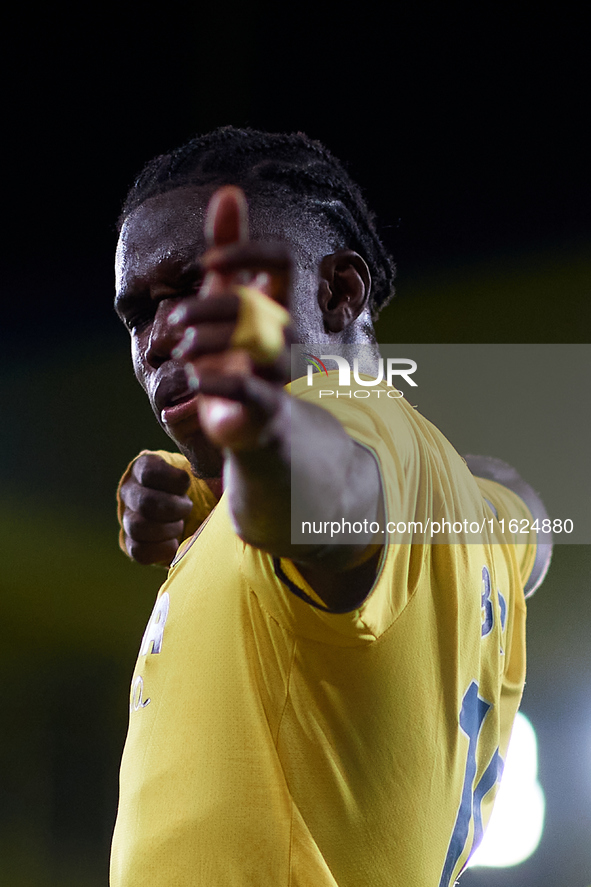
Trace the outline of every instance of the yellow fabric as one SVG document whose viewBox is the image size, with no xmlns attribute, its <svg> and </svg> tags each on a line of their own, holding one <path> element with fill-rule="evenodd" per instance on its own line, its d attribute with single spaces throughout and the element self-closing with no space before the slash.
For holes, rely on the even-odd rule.
<svg viewBox="0 0 591 887">
<path fill-rule="evenodd" d="M 261 291 L 253 287 L 236 285 L 234 289 L 240 297 L 240 305 L 237 325 L 231 340 L 232 348 L 246 350 L 257 364 L 273 363 L 279 355 L 284 345 L 283 331 L 290 321 L 290 315 L 282 306 Z"/>
<path fill-rule="evenodd" d="M 186 471 L 189 475 L 190 483 L 187 493 L 193 503 L 193 510 L 185 522 L 183 538 L 186 538 L 194 533 L 217 503 L 215 497 L 205 482 L 195 477 L 192 473 L 188 460 L 180 454 L 161 450 L 152 451 L 144 450 L 130 462 L 120 480 L 117 489 L 117 515 L 120 528 L 119 533 L 119 548 L 129 557 L 125 542 L 125 535 L 122 520 L 125 507 L 121 497 L 121 488 L 124 482 L 129 478 L 135 461 L 141 456 L 147 454 L 155 454 L 172 466 Z"/>
<path fill-rule="evenodd" d="M 392 887 L 397 884 L 448 887 L 458 875 L 470 851 L 480 808 L 486 825 L 495 791 L 497 752 L 504 758 L 525 675 L 525 604 L 522 590 L 533 551 L 501 538 L 497 522 L 486 544 L 446 545 L 387 545 L 373 591 L 358 611 L 336 615 L 315 608 L 289 590 L 291 581 L 320 602 L 293 564 L 243 544 L 234 532 L 225 496 L 168 574 L 145 635 L 132 682 L 129 730 L 121 768 L 121 796 L 112 854 L 111 887 L 259 887 Z M 494 482 L 477 483 L 446 439 L 404 400 L 393 400 L 386 411 L 372 400 L 335 400 L 322 400 L 355 439 L 372 449 L 380 465 L 388 514 L 408 518 L 455 504 L 468 516 L 493 514 L 482 493 L 503 517 L 514 504 Z M 313 399 L 304 383 L 294 386 L 294 394 Z"/>
</svg>

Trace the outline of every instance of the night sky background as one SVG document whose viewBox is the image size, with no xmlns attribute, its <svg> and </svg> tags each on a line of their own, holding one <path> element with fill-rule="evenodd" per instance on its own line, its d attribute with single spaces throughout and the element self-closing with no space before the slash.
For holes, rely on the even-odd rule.
<svg viewBox="0 0 591 887">
<path fill-rule="evenodd" d="M 531 15 L 482 3 L 470 12 L 405 4 L 382 11 L 368 3 L 349 13 L 344 6 L 188 5 L 171 1 L 161 7 L 138 5 L 21 6 L 4 11 L 2 119 L 2 430 L 0 441 L 1 612 L 0 655 L 0 886 L 13 887 L 100 887 L 107 884 L 108 849 L 116 810 L 118 765 L 126 729 L 128 686 L 140 639 L 163 573 L 127 562 L 118 550 L 113 495 L 120 473 L 138 449 L 165 444 L 130 370 L 127 335 L 112 312 L 115 223 L 124 194 L 145 161 L 196 134 L 227 123 L 280 131 L 302 130 L 326 143 L 362 185 L 398 266 L 398 295 L 377 326 L 381 342 L 588 343 L 591 253 L 588 32 L 584 18 L 566 5 Z M 470 871 L 461 882 L 469 887 L 587 887 L 591 882 L 591 729 L 590 555 L 588 546 L 559 546 L 550 576 L 529 606 L 529 672 L 523 707 L 539 734 L 540 778 L 547 800 L 546 829 L 538 852 L 516 869 Z"/>
</svg>

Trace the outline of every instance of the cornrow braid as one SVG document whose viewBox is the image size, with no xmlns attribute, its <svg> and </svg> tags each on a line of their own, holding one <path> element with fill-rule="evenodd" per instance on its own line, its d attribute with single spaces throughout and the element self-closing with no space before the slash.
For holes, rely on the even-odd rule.
<svg viewBox="0 0 591 887">
<path fill-rule="evenodd" d="M 127 216 L 149 198 L 183 186 L 235 184 L 241 186 L 248 195 L 264 195 L 278 203 L 296 205 L 304 201 L 309 208 L 321 214 L 349 248 L 359 252 L 366 260 L 372 276 L 370 306 L 373 320 L 394 295 L 395 265 L 377 233 L 374 214 L 368 208 L 360 188 L 351 178 L 340 161 L 321 144 L 302 133 L 277 134 L 228 126 L 194 138 L 178 148 L 151 160 L 140 173 L 124 201 L 118 224 L 120 230 Z"/>
</svg>

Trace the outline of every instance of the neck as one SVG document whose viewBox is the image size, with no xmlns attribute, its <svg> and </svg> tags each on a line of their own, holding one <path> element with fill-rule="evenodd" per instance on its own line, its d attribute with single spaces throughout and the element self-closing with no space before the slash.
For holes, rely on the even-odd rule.
<svg viewBox="0 0 591 887">
<path fill-rule="evenodd" d="M 213 478 L 203 478 L 203 480 L 210 490 L 218 502 L 221 497 L 223 492 L 223 477 L 215 477 Z"/>
</svg>

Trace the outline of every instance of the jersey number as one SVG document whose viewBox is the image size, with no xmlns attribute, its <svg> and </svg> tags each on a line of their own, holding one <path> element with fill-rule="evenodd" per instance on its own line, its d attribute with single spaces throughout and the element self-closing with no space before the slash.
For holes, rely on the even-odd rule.
<svg viewBox="0 0 591 887">
<path fill-rule="evenodd" d="M 465 848 L 468 838 L 471 819 L 474 823 L 472 847 L 476 848 L 480 842 L 483 834 L 481 805 L 485 796 L 500 778 L 502 774 L 503 763 L 497 749 L 477 785 L 473 788 L 477 767 L 477 748 L 483 723 L 491 705 L 478 695 L 478 684 L 473 681 L 464 695 L 459 720 L 460 727 L 469 739 L 469 743 L 464 780 L 460 804 L 441 877 L 439 887 L 448 887 L 456 866 Z"/>
<path fill-rule="evenodd" d="M 494 622 L 494 616 L 493 603 L 491 599 L 491 583 L 489 571 L 486 566 L 483 566 L 482 571 L 481 600 L 481 616 L 482 620 L 481 631 L 481 636 L 484 637 L 489 634 L 492 630 Z"/>
</svg>

